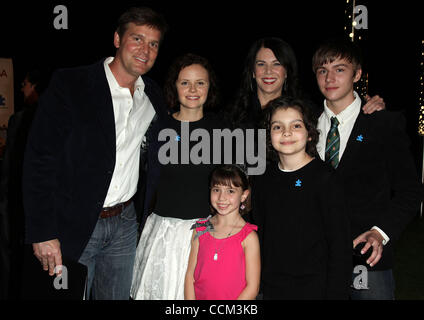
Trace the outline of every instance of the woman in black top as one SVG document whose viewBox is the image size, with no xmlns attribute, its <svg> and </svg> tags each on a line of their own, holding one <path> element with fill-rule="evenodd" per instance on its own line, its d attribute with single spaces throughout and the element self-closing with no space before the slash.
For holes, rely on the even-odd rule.
<svg viewBox="0 0 424 320">
<path fill-rule="evenodd" d="M 184 279 L 188 261 L 192 232 L 191 227 L 198 219 L 208 217 L 210 213 L 208 181 L 209 175 L 213 168 L 213 129 L 221 129 L 224 125 L 214 115 L 205 113 L 205 109 L 211 108 L 217 104 L 217 88 L 215 75 L 208 61 L 191 53 L 178 58 L 171 68 L 164 89 L 168 104 L 177 110 L 161 123 L 156 124 L 159 141 L 152 141 L 148 151 L 158 155 L 154 160 L 161 163 L 160 177 L 156 177 L 155 196 L 150 205 L 153 211 L 148 217 L 141 236 L 137 250 L 131 294 L 133 299 L 164 300 L 184 299 Z M 204 141 L 195 137 L 196 133 L 211 138 Z M 205 142 L 205 148 L 199 147 Z"/>
</svg>

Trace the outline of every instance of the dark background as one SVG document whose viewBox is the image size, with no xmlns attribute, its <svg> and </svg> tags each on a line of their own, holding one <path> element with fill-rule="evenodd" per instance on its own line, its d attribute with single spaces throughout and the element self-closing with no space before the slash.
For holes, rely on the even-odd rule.
<svg viewBox="0 0 424 320">
<path fill-rule="evenodd" d="M 0 57 L 13 57 L 15 77 L 15 109 L 19 109 L 22 98 L 19 89 L 26 71 L 35 66 L 43 66 L 51 69 L 90 64 L 106 56 L 114 56 L 113 35 L 119 15 L 130 6 L 148 6 L 162 13 L 170 26 L 154 68 L 148 74 L 161 85 L 170 64 L 177 55 L 188 52 L 192 52 L 205 56 L 212 62 L 220 79 L 224 97 L 228 100 L 234 95 L 240 82 L 244 59 L 251 44 L 258 38 L 269 36 L 281 37 L 293 46 L 298 59 L 302 87 L 320 106 L 322 99 L 317 89 L 311 67 L 311 58 L 316 45 L 325 38 L 348 34 L 343 28 L 348 24 L 346 12 L 347 0 L 297 1 L 149 1 L 59 1 L 3 1 L 0 5 Z M 364 38 L 359 42 L 365 57 L 364 69 L 369 75 L 369 95 L 378 94 L 384 98 L 388 110 L 402 111 L 407 119 L 407 129 L 411 139 L 419 173 L 421 173 L 422 151 L 422 138 L 417 135 L 420 65 L 422 60 L 423 20 L 418 1 L 389 2 L 375 1 L 356 1 L 356 5 L 365 5 L 368 10 L 368 30 L 356 30 Z M 68 30 L 56 30 L 52 23 L 56 16 L 53 12 L 55 5 L 65 5 L 68 10 Z"/>
</svg>

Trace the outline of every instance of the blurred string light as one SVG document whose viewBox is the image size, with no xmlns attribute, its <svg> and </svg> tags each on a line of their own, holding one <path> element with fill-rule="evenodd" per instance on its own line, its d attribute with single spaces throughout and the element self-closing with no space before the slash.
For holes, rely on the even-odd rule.
<svg viewBox="0 0 424 320">
<path fill-rule="evenodd" d="M 424 93 L 423 95 L 424 89 L 424 40 L 421 40 L 421 52 L 419 80 L 418 96 L 419 116 L 419 120 L 418 131 L 419 135 L 424 136 Z"/>
<path fill-rule="evenodd" d="M 346 10 L 345 8 L 346 24 L 344 29 L 347 34 L 352 42 L 357 42 L 362 40 L 362 36 L 361 36 L 356 28 L 357 24 L 355 20 L 355 14 L 356 0 L 346 0 Z M 362 75 L 360 80 L 355 83 L 355 90 L 364 100 L 368 93 L 368 73 L 363 71 Z"/>
<path fill-rule="evenodd" d="M 346 10 L 345 8 L 346 22 L 347 22 L 344 28 L 344 29 L 352 42 L 356 40 L 362 40 L 362 36 L 358 34 L 357 29 L 357 21 L 355 21 L 355 14 L 356 0 L 346 0 Z"/>
</svg>

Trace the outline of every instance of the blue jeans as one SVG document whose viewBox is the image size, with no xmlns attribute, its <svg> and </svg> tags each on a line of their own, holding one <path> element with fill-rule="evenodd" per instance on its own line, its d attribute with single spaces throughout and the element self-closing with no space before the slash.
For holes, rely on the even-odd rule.
<svg viewBox="0 0 424 320">
<path fill-rule="evenodd" d="M 136 213 L 133 202 L 118 216 L 99 219 L 89 241 L 80 258 L 79 262 L 87 267 L 87 286 L 86 297 L 96 300 L 129 300 L 135 254 L 137 242 L 137 234 L 138 224 L 136 218 Z"/>
<path fill-rule="evenodd" d="M 387 270 L 377 271 L 368 271 L 367 274 L 368 289 L 356 290 L 358 289 L 351 288 L 351 300 L 394 300 L 395 298 L 394 294 L 395 290 L 395 283 L 393 273 L 391 268 Z M 352 277 L 353 281 L 359 275 L 354 273 L 353 273 Z"/>
</svg>

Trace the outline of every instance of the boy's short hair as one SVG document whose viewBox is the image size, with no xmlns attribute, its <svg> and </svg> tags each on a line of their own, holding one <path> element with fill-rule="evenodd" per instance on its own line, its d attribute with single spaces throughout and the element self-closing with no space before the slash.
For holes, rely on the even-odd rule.
<svg viewBox="0 0 424 320">
<path fill-rule="evenodd" d="M 343 38 L 333 39 L 327 40 L 319 45 L 318 49 L 315 52 L 312 59 L 312 64 L 313 72 L 316 73 L 317 69 L 327 63 L 331 63 L 337 59 L 344 59 L 353 64 L 354 70 L 356 70 L 362 67 L 362 54 L 358 46 L 353 42 L 347 39 Z"/>
</svg>

